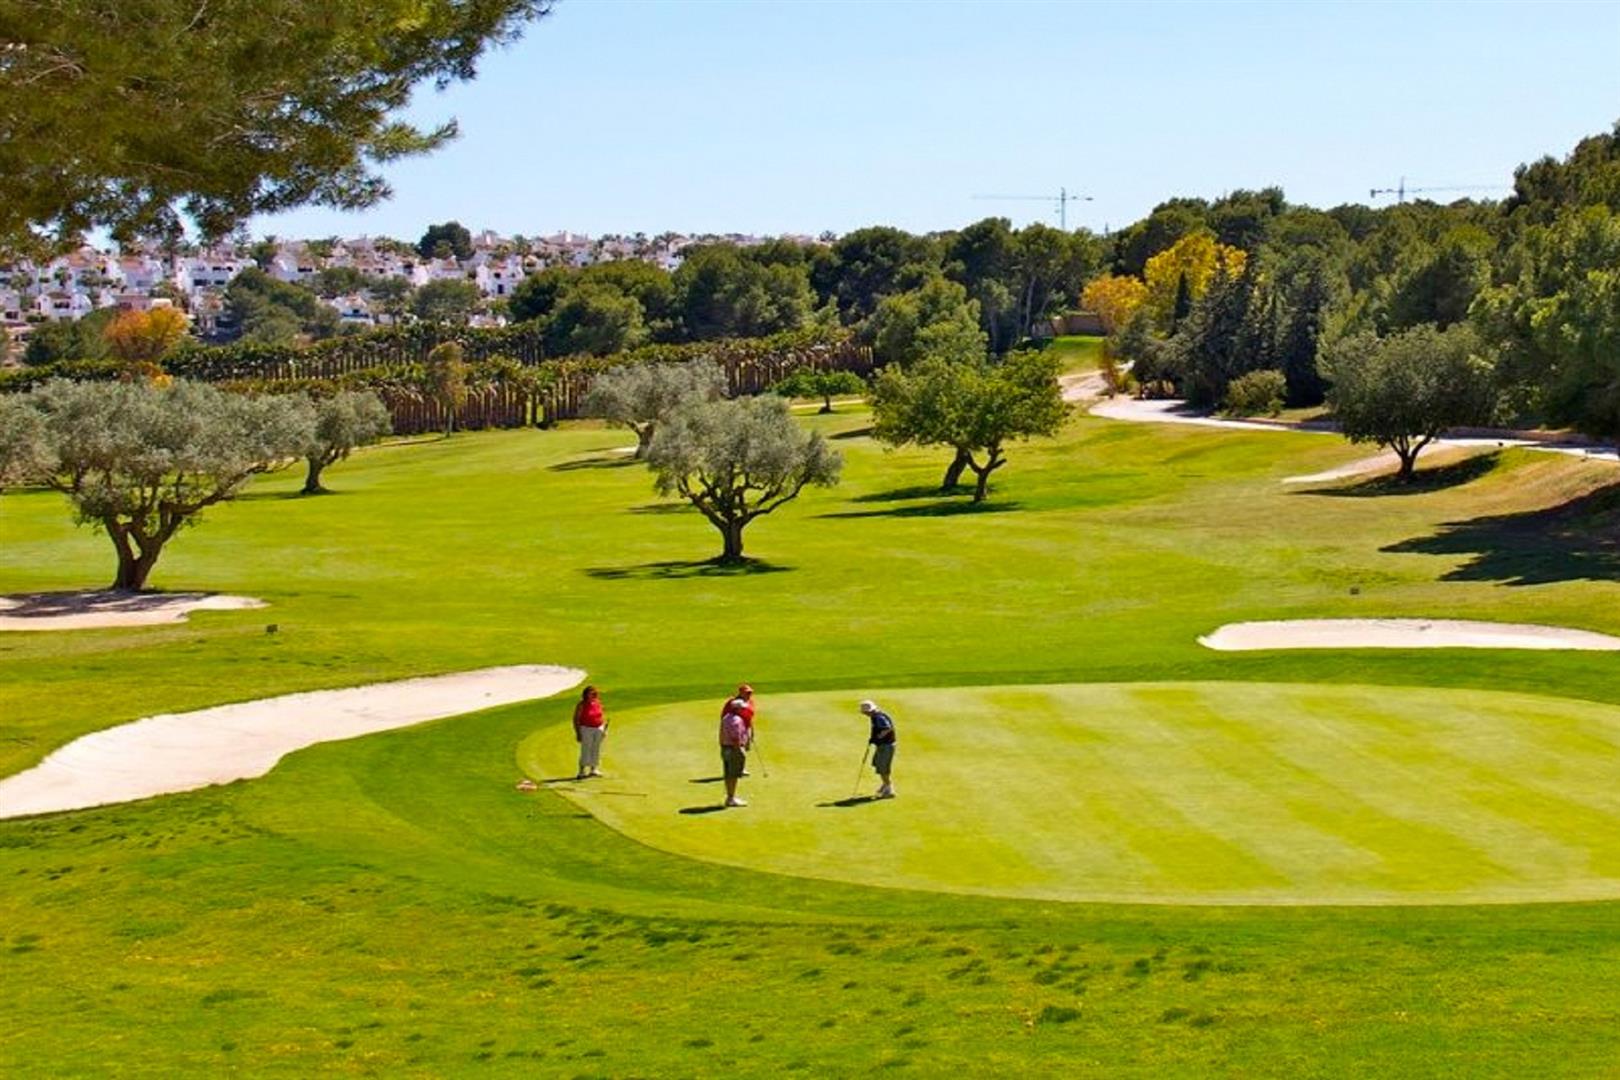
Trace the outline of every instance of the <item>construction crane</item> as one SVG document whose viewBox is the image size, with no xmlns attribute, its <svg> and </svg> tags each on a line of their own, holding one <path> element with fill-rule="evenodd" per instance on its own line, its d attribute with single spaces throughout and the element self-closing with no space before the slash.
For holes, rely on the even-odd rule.
<svg viewBox="0 0 1620 1080">
<path fill-rule="evenodd" d="M 983 194 L 971 196 L 973 199 L 986 200 L 1037 201 L 1054 203 L 1060 220 L 1060 228 L 1066 232 L 1066 213 L 1068 202 L 1092 201 L 1092 196 L 1069 193 L 1066 188 L 1061 188 L 1057 196 L 1047 195 L 1029 195 Z"/>
<path fill-rule="evenodd" d="M 1371 198 L 1376 198 L 1382 195 L 1396 194 L 1398 203 L 1403 203 L 1408 193 L 1416 194 L 1442 192 L 1487 191 L 1504 191 L 1504 185 L 1462 185 L 1415 187 L 1407 187 L 1404 175 L 1395 188 L 1372 188 L 1369 193 Z"/>
</svg>

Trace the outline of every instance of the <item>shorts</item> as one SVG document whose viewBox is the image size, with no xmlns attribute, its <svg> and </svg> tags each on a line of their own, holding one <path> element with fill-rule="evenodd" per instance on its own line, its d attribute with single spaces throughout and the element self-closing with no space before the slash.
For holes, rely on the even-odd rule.
<svg viewBox="0 0 1620 1080">
<path fill-rule="evenodd" d="M 746 752 L 743 748 L 734 746 L 720 746 L 723 771 L 723 778 L 728 779 L 738 779 L 743 775 L 746 764 Z"/>
<path fill-rule="evenodd" d="M 885 775 L 891 772 L 896 746 L 894 742 L 875 745 L 872 757 L 873 770 L 880 775 Z"/>
</svg>

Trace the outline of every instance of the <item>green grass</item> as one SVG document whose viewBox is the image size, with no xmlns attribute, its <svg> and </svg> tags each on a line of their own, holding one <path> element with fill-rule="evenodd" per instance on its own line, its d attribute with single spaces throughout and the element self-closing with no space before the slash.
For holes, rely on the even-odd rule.
<svg viewBox="0 0 1620 1080">
<path fill-rule="evenodd" d="M 763 698 L 760 743 L 746 813 L 712 813 L 721 798 L 715 750 L 702 729 L 713 702 L 685 702 L 627 713 L 612 728 L 611 779 L 557 787 L 610 826 L 661 850 L 736 866 L 885 886 L 1072 901 L 1282 904 L 1451 903 L 1620 898 L 1620 709 L 1561 699 L 1476 691 L 1247 683 L 1137 683 L 900 690 L 884 695 L 884 705 L 905 721 L 899 800 L 875 804 L 850 799 L 865 728 L 852 691 Z M 571 776 L 571 746 L 546 729 L 523 745 L 519 760 L 538 777 Z M 869 770 L 859 778 L 863 794 L 875 786 Z"/>
<path fill-rule="evenodd" d="M 1088 372 L 1101 368 L 1104 338 L 1099 336 L 1071 335 L 1052 338 L 1044 346 L 1045 350 L 1057 356 L 1062 365 L 1062 371 L 1067 374 Z"/>
<path fill-rule="evenodd" d="M 1367 739 L 1339 762 L 1315 734 L 1313 798 L 1414 799 L 1424 775 L 1452 777 L 1453 790 L 1428 792 L 1432 829 L 1381 833 L 1376 842 L 1412 864 L 1395 878 L 1560 883 L 1607 877 L 1602 811 L 1603 731 L 1620 692 L 1616 656 L 1470 652 L 1212 654 L 1195 636 L 1232 619 L 1349 615 L 1446 615 L 1620 630 L 1603 465 L 1508 451 L 1486 473 L 1372 498 L 1353 483 L 1304 492 L 1278 482 L 1362 456 L 1334 439 L 1077 421 L 1057 441 L 1017 447 L 983 510 L 929 493 L 945 463 L 936 453 L 882 451 L 858 434 L 870 421 L 856 408 L 814 419 L 848 456 L 845 484 L 807 496 L 749 529 L 756 573 L 715 574 L 716 535 L 699 517 L 655 500 L 644 471 L 607 453 L 627 436 L 593 428 L 467 436 L 370 450 L 330 472 L 331 498 L 295 499 L 296 476 L 273 477 L 174 542 L 153 584 L 259 595 L 273 606 L 140 630 L 0 636 L 0 774 L 18 770 L 75 735 L 147 714 L 403 675 L 531 660 L 583 666 L 608 695 L 614 786 L 678 775 L 663 763 L 709 765 L 717 699 L 744 677 L 760 688 L 768 740 L 796 694 L 828 693 L 834 767 L 798 767 L 799 742 L 788 737 L 749 814 L 665 816 L 711 846 L 701 859 L 639 843 L 552 790 L 526 797 L 511 790 L 525 763 L 567 759 L 566 700 L 519 706 L 300 752 L 262 779 L 214 790 L 0 826 L 0 1067 L 4 1075 L 769 1075 L 1095 1073 L 1127 1075 L 1603 1075 L 1615 1061 L 1620 904 L 1270 907 L 1077 904 L 853 884 L 905 869 L 903 830 L 865 829 L 877 815 L 959 815 L 958 866 L 920 869 L 966 878 L 979 857 L 969 804 L 931 788 L 927 699 L 955 688 L 1022 686 L 1038 702 L 1057 684 L 1195 683 L 1211 700 L 1316 684 L 1350 715 L 1334 722 Z M 784 794 L 846 795 L 861 748 L 853 694 L 896 702 L 903 736 L 895 804 L 819 810 L 850 837 L 830 860 L 785 874 L 712 862 L 716 828 L 754 829 L 791 805 Z M 1244 775 L 1221 806 L 1260 805 L 1292 783 L 1227 750 L 1307 752 L 1278 731 L 1306 705 L 1243 714 L 1245 726 L 1161 702 L 1151 711 L 1182 743 L 1116 778 L 1115 844 L 1152 809 L 1127 791 L 1191 798 L 1172 784 L 1201 744 Z M 0 593 L 105 584 L 111 551 L 48 494 L 0 495 Z M 1501 744 L 1412 732 L 1411 694 L 1470 707 Z M 1128 725 L 1111 731 L 1111 761 L 1143 756 Z M 1477 833 L 1451 842 L 1465 801 L 1482 803 Z M 1264 820 L 1223 823 L 1219 833 L 1260 838 Z M 1368 835 L 1359 815 L 1310 827 Z M 1537 694 L 1534 717 L 1493 694 Z M 1379 755 L 1417 773 L 1370 776 Z M 626 773 L 634 754 L 655 754 L 659 770 Z M 1593 808 L 1572 820 L 1557 800 Z"/>
</svg>

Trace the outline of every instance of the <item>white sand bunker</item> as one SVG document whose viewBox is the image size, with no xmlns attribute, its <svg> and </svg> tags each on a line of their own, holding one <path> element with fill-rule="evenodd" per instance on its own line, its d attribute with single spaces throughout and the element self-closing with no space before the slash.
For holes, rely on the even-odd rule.
<svg viewBox="0 0 1620 1080">
<path fill-rule="evenodd" d="M 341 689 L 292 694 L 178 714 L 158 715 L 87 735 L 54 752 L 36 767 L 0 781 L 0 818 L 77 809 L 140 799 L 265 775 L 285 754 L 323 742 L 336 741 L 508 704 L 546 697 L 577 685 L 585 676 L 579 669 L 524 664 Z"/>
<path fill-rule="evenodd" d="M 1220 651 L 1295 649 L 1404 648 L 1502 648 L 1558 650 L 1620 651 L 1620 636 L 1549 626 L 1460 620 L 1392 619 L 1321 619 L 1262 621 L 1228 624 L 1198 639 L 1201 645 Z"/>
<path fill-rule="evenodd" d="M 127 627 L 185 622 L 192 611 L 237 610 L 266 607 L 263 601 L 248 597 L 195 593 L 143 593 L 108 591 L 27 594 L 0 598 L 0 631 L 43 631 Z"/>
</svg>

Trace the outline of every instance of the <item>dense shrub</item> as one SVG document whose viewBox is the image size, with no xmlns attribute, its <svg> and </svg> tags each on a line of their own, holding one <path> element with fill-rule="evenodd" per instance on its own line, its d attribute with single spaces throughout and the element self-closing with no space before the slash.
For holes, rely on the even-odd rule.
<svg viewBox="0 0 1620 1080">
<path fill-rule="evenodd" d="M 1234 380 L 1228 385 L 1222 411 L 1231 416 L 1276 416 L 1283 406 L 1288 383 L 1283 373 L 1276 370 L 1261 370 L 1248 373 Z"/>
</svg>

